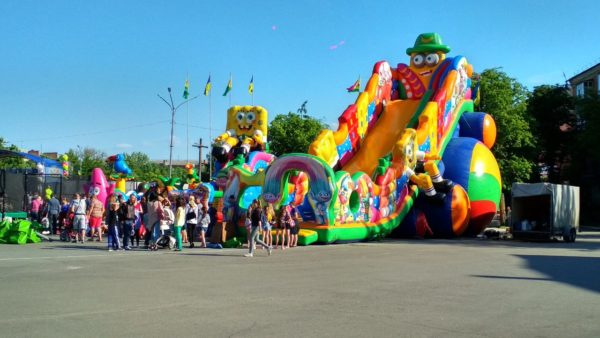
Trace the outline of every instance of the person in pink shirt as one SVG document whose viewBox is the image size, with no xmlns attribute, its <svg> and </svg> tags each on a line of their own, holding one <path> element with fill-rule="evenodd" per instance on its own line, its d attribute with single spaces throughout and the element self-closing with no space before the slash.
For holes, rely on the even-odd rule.
<svg viewBox="0 0 600 338">
<path fill-rule="evenodd" d="M 41 220 L 41 214 L 43 202 L 42 197 L 36 194 L 33 199 L 31 203 L 30 214 L 31 220 L 39 223 Z"/>
</svg>

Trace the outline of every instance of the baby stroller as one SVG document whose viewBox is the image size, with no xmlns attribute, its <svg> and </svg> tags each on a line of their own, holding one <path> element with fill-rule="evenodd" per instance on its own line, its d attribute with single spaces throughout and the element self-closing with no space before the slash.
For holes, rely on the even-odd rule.
<svg viewBox="0 0 600 338">
<path fill-rule="evenodd" d="M 66 242 L 70 242 L 72 238 L 72 226 L 74 215 L 73 213 L 70 213 L 62 219 L 62 226 L 60 234 L 60 240 Z"/>
<path fill-rule="evenodd" d="M 172 251 L 175 247 L 176 242 L 175 237 L 171 236 L 171 230 L 161 230 L 161 235 L 157 240 L 152 250 L 158 250 L 159 248 L 163 248 L 163 249 L 168 247 Z"/>
<path fill-rule="evenodd" d="M 171 236 L 172 232 L 172 227 L 174 216 L 170 209 L 165 211 L 166 215 L 164 219 L 160 221 L 160 230 L 161 234 L 159 238 L 157 239 L 155 243 L 150 244 L 149 249 L 154 252 L 160 248 L 168 248 L 172 251 L 175 247 L 176 243 L 175 237 Z"/>
</svg>

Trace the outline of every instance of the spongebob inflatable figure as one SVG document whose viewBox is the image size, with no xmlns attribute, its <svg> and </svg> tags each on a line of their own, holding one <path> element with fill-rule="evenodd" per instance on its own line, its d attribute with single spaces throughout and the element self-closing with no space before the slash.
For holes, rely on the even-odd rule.
<svg viewBox="0 0 600 338">
<path fill-rule="evenodd" d="M 267 110 L 259 106 L 234 106 L 228 109 L 227 116 L 227 131 L 219 136 L 214 140 L 213 147 L 211 152 L 213 157 L 220 162 L 226 162 L 230 159 L 240 154 L 246 157 L 250 151 L 259 150 L 265 150 L 267 141 L 268 121 L 268 115 Z"/>
<path fill-rule="evenodd" d="M 445 198 L 446 194 L 453 185 L 452 181 L 442 178 L 438 167 L 435 161 L 440 159 L 439 155 L 427 153 L 418 150 L 416 139 L 416 131 L 411 128 L 407 128 L 404 132 L 402 137 L 396 143 L 392 153 L 392 161 L 399 173 L 403 173 L 407 175 L 410 181 L 415 184 L 424 192 L 428 199 L 438 202 L 442 202 Z"/>
</svg>

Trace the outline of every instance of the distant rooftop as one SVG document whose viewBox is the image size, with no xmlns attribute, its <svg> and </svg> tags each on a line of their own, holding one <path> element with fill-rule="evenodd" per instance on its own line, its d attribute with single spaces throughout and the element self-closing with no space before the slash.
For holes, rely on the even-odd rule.
<svg viewBox="0 0 600 338">
<path fill-rule="evenodd" d="M 568 82 L 571 83 L 575 80 L 588 74 L 589 73 L 594 74 L 598 72 L 600 72 L 600 63 L 597 64 L 579 73 L 568 79 Z"/>
</svg>

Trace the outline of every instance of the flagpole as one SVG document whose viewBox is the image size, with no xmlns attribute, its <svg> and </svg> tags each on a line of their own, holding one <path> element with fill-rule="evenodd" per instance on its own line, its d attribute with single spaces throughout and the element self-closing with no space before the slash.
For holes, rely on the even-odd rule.
<svg viewBox="0 0 600 338">
<path fill-rule="evenodd" d="M 189 102 L 187 102 L 186 105 L 187 122 L 186 127 L 186 163 L 189 163 L 189 144 L 190 146 L 189 137 Z M 190 73 L 186 72 L 186 83 L 189 84 L 189 74 Z"/>
<path fill-rule="evenodd" d="M 211 99 L 212 95 L 212 91 L 209 91 L 208 95 L 209 97 L 209 138 L 211 145 L 213 140 L 212 135 L 212 101 Z M 212 152 L 211 154 L 209 164 L 209 182 L 211 181 L 212 177 L 212 169 L 213 163 Z M 210 78 L 210 73 L 209 75 L 209 80 Z"/>
</svg>

